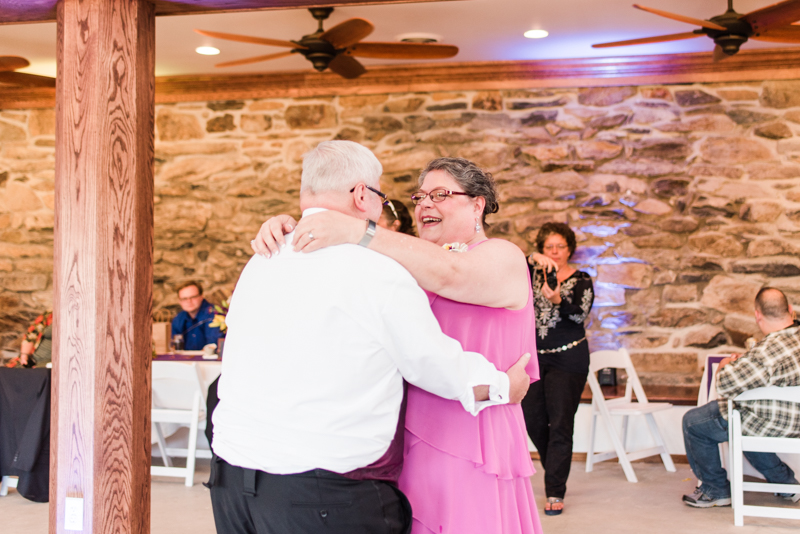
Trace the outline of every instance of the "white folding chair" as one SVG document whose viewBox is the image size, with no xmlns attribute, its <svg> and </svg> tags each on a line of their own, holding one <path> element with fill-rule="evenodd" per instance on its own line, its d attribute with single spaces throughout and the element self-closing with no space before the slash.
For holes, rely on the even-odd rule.
<svg viewBox="0 0 800 534">
<path fill-rule="evenodd" d="M 591 472 L 595 463 L 611 459 L 618 458 L 628 481 L 638 482 L 630 461 L 660 454 L 667 471 L 674 472 L 675 468 L 653 415 L 654 412 L 669 409 L 672 405 L 668 403 L 650 403 L 647 399 L 627 350 L 623 348 L 618 350 L 605 350 L 591 353 L 588 380 L 592 393 L 592 423 L 586 465 L 586 472 Z M 644 415 L 656 446 L 651 448 L 631 452 L 627 452 L 628 422 L 629 416 Z M 604 368 L 624 369 L 628 376 L 624 397 L 609 400 L 605 399 L 595 373 Z M 602 420 L 614 446 L 614 451 L 594 453 L 598 417 Z M 622 435 L 621 438 L 611 417 L 615 415 L 622 416 Z M 632 400 L 634 392 L 638 403 Z"/>
<path fill-rule="evenodd" d="M 790 387 L 773 387 L 756 388 L 745 392 L 733 399 L 728 399 L 730 463 L 729 472 L 735 526 L 743 526 L 744 515 L 749 516 L 792 519 L 800 519 L 800 509 L 794 508 L 747 505 L 743 504 L 743 491 L 800 494 L 800 485 L 790 484 L 775 484 L 763 482 L 743 482 L 743 451 L 785 453 L 800 453 L 800 438 L 742 436 L 742 424 L 740 411 L 734 407 L 733 402 L 757 400 L 779 400 L 800 403 L 800 386 Z"/>
<path fill-rule="evenodd" d="M 151 466 L 151 475 L 179 477 L 185 478 L 185 485 L 190 488 L 193 484 L 196 457 L 198 456 L 197 444 L 198 430 L 205 427 L 205 396 L 197 362 L 153 362 L 152 370 L 153 376 L 153 395 L 152 422 L 159 450 L 164 462 L 164 466 Z M 175 423 L 189 427 L 188 445 L 186 449 L 167 448 L 161 423 Z M 186 456 L 186 466 L 182 468 L 173 466 L 171 456 Z M 158 390 L 170 393 L 168 397 L 156 395 Z"/>
<path fill-rule="evenodd" d="M 0 496 L 6 496 L 9 488 L 16 488 L 18 481 L 18 477 L 14 476 L 15 477 L 9 476 L 3 476 L 0 482 Z"/>
</svg>

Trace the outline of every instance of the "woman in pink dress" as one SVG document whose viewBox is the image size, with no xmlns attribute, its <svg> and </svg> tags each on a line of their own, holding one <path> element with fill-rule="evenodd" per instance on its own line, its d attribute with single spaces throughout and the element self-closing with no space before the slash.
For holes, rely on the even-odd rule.
<svg viewBox="0 0 800 534">
<path fill-rule="evenodd" d="M 508 370 L 524 352 L 535 354 L 533 299 L 524 252 L 508 241 L 485 237 L 485 216 L 498 210 L 494 180 L 470 161 L 458 158 L 442 158 L 432 161 L 420 175 L 418 191 L 412 195 L 420 239 L 378 228 L 368 247 L 394 259 L 407 268 L 426 292 L 444 333 L 460 341 L 465 350 L 480 352 L 500 370 Z M 398 485 L 411 501 L 413 516 L 413 534 L 533 534 L 542 532 L 529 478 L 534 472 L 527 446 L 527 435 L 520 405 L 492 406 L 474 417 L 464 411 L 456 401 L 444 400 L 410 385 L 406 420 L 404 468 Z M 311 251 L 336 244 L 359 243 L 365 231 L 365 222 L 331 210 L 303 218 L 295 230 L 294 250 Z M 291 228 L 296 222 L 278 216 L 264 225 L 253 246 L 256 252 L 269 254 L 282 239 L 280 229 Z M 526 369 L 532 381 L 538 380 L 538 365 L 533 357 Z"/>
</svg>

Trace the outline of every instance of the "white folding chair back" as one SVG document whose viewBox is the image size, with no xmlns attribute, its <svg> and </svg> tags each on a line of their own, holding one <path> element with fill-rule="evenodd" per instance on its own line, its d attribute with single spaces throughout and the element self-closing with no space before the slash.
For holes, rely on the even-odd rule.
<svg viewBox="0 0 800 534">
<path fill-rule="evenodd" d="M 800 403 L 800 386 L 790 387 L 777 387 L 773 386 L 754 389 L 745 392 L 733 399 L 728 399 L 730 460 L 729 473 L 734 513 L 734 525 L 743 526 L 744 516 L 768 517 L 773 518 L 800 519 L 800 509 L 796 508 L 744 505 L 743 500 L 743 492 L 748 491 L 772 493 L 800 493 L 800 485 L 788 484 L 775 484 L 760 482 L 743 482 L 743 451 L 785 453 L 800 453 L 800 438 L 742 436 L 741 412 L 733 405 L 733 401 L 766 400 L 779 400 Z"/>
<path fill-rule="evenodd" d="M 193 484 L 195 461 L 198 453 L 197 446 L 198 431 L 205 420 L 205 396 L 197 362 L 153 362 L 152 370 L 153 376 L 153 395 L 152 422 L 159 449 L 165 466 L 151 466 L 151 475 L 180 477 L 185 478 L 185 485 L 190 488 Z M 189 427 L 188 449 L 175 449 L 167 448 L 161 423 L 174 423 Z M 186 460 L 186 467 L 181 468 L 172 466 L 171 456 L 185 456 Z M 160 395 L 156 391 L 167 393 Z"/>
<path fill-rule="evenodd" d="M 595 463 L 615 458 L 619 461 L 629 482 L 639 482 L 630 461 L 659 454 L 667 470 L 674 473 L 675 468 L 653 415 L 654 412 L 669 409 L 672 405 L 668 403 L 650 403 L 647 399 L 642 386 L 627 350 L 623 348 L 618 350 L 604 350 L 591 353 L 588 380 L 592 394 L 592 421 L 586 465 L 586 472 L 591 472 Z M 605 400 L 595 372 L 605 368 L 624 369 L 628 377 L 625 394 L 622 398 Z M 631 452 L 627 451 L 628 422 L 629 416 L 644 415 L 655 444 L 654 447 Z M 602 421 L 613 443 L 614 451 L 594 453 L 598 418 Z M 618 432 L 612 416 L 622 416 L 622 437 Z M 635 393 L 636 401 L 632 400 Z"/>
</svg>

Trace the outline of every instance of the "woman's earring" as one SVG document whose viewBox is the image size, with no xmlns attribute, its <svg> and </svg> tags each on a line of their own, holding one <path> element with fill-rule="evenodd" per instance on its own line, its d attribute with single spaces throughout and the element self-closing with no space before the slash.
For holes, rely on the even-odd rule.
<svg viewBox="0 0 800 534">
<path fill-rule="evenodd" d="M 481 226 L 477 217 L 476 219 L 475 228 L 475 232 L 478 233 L 480 232 L 481 228 Z"/>
</svg>

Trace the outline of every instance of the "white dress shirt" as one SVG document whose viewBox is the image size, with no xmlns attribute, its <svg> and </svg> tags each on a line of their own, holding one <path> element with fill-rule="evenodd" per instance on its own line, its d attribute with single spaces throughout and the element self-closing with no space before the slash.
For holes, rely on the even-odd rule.
<svg viewBox="0 0 800 534">
<path fill-rule="evenodd" d="M 483 407 L 508 402 L 509 379 L 478 353 L 464 352 L 458 342 L 444 335 L 430 309 L 427 297 L 410 274 L 398 262 L 366 248 L 349 244 L 326 248 L 312 253 L 296 253 L 288 246 L 270 260 L 256 254 L 247 264 L 237 284 L 226 320 L 228 326 L 219 391 L 220 402 L 215 410 L 213 448 L 216 454 L 232 465 L 279 474 L 299 473 L 319 467 L 342 474 L 371 464 L 385 453 L 396 431 L 403 392 L 402 379 L 445 398 L 459 400 L 467 411 L 476 415 Z M 475 403 L 472 386 L 490 385 L 490 401 Z M 318 210 L 305 210 L 304 216 Z"/>
</svg>

